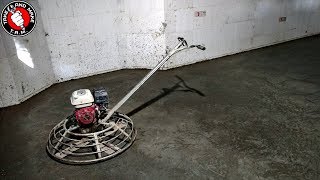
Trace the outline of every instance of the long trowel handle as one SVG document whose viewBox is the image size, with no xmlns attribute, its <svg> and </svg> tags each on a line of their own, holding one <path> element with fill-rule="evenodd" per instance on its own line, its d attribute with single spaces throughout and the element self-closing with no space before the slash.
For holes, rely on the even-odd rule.
<svg viewBox="0 0 320 180">
<path fill-rule="evenodd" d="M 109 111 L 106 117 L 99 122 L 103 124 L 107 122 L 107 121 L 113 114 L 116 111 L 135 93 L 153 74 L 173 55 L 178 52 L 182 50 L 194 47 L 196 47 L 202 50 L 203 50 L 206 48 L 202 49 L 196 46 L 201 46 L 199 45 L 195 46 L 193 45 L 189 47 L 187 43 L 183 38 L 180 37 L 178 38 L 179 42 L 166 56 L 166 57 L 159 62 L 145 77 L 124 97 Z"/>
</svg>

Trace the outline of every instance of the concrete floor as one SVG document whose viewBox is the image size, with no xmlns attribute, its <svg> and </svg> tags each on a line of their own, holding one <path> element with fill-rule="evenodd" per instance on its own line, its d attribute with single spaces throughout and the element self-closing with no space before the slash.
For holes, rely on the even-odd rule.
<svg viewBox="0 0 320 180">
<path fill-rule="evenodd" d="M 74 90 L 81 88 L 91 88 L 103 85 L 108 88 L 112 105 L 122 98 L 131 87 L 144 76 L 147 70 L 124 70 L 71 81 L 55 85 L 17 106 L 1 109 L 0 132 L 0 168 L 1 178 L 14 178 L 41 179 L 45 177 L 52 179 L 129 179 L 284 179 L 320 179 L 320 174 L 320 35 L 278 45 L 166 71 L 157 72 L 119 111 L 129 114 L 134 121 L 138 132 L 137 140 L 130 149 L 113 159 L 98 164 L 82 166 L 74 166 L 61 164 L 49 158 L 45 150 L 47 136 L 52 127 L 70 113 L 73 109 L 69 102 L 69 97 Z M 176 76 L 181 77 L 190 88 L 179 87 L 175 84 L 180 81 Z"/>
</svg>

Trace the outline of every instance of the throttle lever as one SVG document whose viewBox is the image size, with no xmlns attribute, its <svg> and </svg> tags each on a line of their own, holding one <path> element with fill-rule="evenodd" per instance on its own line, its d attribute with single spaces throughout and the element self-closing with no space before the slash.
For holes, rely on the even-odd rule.
<svg viewBox="0 0 320 180">
<path fill-rule="evenodd" d="M 187 46 L 188 48 L 188 45 L 186 41 L 187 40 L 183 40 L 185 39 L 181 37 L 178 37 L 178 40 L 181 41 L 183 46 Z"/>
</svg>

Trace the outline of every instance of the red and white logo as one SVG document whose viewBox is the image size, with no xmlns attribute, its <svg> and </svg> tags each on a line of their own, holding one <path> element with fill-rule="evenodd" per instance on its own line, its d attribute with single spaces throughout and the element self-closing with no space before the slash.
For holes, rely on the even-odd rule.
<svg viewBox="0 0 320 180">
<path fill-rule="evenodd" d="M 26 2 L 22 1 L 12 1 L 3 8 L 1 15 L 1 23 L 5 31 L 9 34 L 13 36 L 25 36 L 32 32 L 36 25 L 36 13 L 34 9 L 31 5 Z"/>
</svg>

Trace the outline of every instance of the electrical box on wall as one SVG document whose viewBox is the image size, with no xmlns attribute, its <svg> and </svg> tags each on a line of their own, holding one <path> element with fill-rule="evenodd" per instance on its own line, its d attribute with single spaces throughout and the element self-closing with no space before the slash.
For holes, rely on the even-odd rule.
<svg viewBox="0 0 320 180">
<path fill-rule="evenodd" d="M 206 11 L 195 11 L 194 16 L 197 17 L 202 17 L 206 16 Z"/>
</svg>

